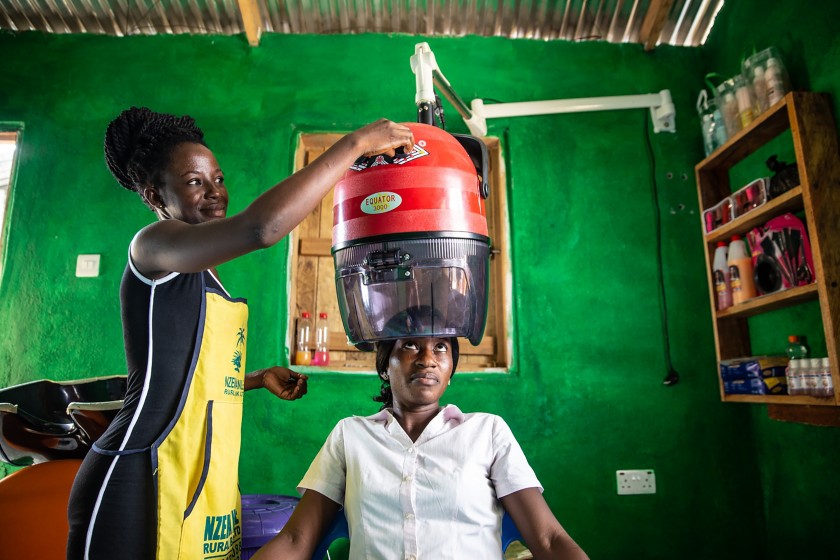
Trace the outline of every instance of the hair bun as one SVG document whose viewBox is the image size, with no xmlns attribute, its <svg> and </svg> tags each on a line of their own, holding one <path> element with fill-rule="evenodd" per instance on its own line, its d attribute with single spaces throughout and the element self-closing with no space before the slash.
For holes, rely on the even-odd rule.
<svg viewBox="0 0 840 560">
<path fill-rule="evenodd" d="M 136 149 L 138 140 L 143 133 L 154 116 L 154 112 L 147 108 L 132 107 L 121 112 L 119 116 L 110 122 L 105 133 L 105 159 L 109 169 L 121 186 L 130 190 L 134 190 L 134 183 L 128 171 L 128 165 Z"/>
<path fill-rule="evenodd" d="M 197 127 L 193 118 L 188 116 L 177 116 L 153 111 L 145 107 L 132 107 L 124 111 L 108 125 L 105 135 L 104 148 L 106 164 L 120 185 L 129 190 L 138 190 L 138 186 L 149 178 L 165 160 L 169 150 L 178 142 L 187 141 L 204 144 L 202 130 Z"/>
</svg>

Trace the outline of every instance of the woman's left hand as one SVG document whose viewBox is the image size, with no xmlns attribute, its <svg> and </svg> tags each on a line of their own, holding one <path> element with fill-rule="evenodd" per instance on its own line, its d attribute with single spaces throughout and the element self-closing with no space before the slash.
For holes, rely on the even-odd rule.
<svg viewBox="0 0 840 560">
<path fill-rule="evenodd" d="M 278 397 L 285 400 L 295 400 L 304 396 L 307 392 L 307 384 L 308 376 L 293 371 L 287 368 L 278 366 L 274 366 L 249 374 L 246 378 L 246 390 L 259 387 L 263 387 Z"/>
</svg>

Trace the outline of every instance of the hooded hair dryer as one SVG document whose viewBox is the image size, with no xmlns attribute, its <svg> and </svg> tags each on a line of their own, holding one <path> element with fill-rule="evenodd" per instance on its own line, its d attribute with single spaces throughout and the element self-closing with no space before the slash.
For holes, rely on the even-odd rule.
<svg viewBox="0 0 840 560">
<path fill-rule="evenodd" d="M 335 187 L 334 195 L 332 245 L 338 301 L 345 330 L 351 342 L 361 350 L 372 350 L 372 342 L 411 336 L 465 337 L 475 346 L 481 341 L 486 324 L 490 243 L 486 222 L 485 201 L 488 195 L 486 147 L 482 141 L 471 136 L 451 134 L 430 124 L 406 123 L 411 129 L 416 142 L 411 152 L 390 157 L 381 155 L 357 160 Z M 412 320 L 411 309 L 427 309 L 424 321 Z"/>
</svg>

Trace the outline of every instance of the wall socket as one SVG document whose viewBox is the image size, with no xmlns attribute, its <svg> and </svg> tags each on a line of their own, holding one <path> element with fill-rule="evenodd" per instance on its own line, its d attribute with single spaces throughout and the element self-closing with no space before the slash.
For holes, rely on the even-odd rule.
<svg viewBox="0 0 840 560">
<path fill-rule="evenodd" d="M 644 469 L 640 470 L 620 470 L 616 471 L 617 485 L 617 492 L 619 495 L 640 494 L 652 494 L 656 493 L 656 487 L 655 474 L 653 469 Z"/>
</svg>

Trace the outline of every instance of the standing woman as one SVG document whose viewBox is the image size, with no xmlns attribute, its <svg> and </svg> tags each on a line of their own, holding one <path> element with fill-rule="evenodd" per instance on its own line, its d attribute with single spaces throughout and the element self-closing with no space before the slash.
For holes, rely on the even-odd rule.
<svg viewBox="0 0 840 560">
<path fill-rule="evenodd" d="M 306 377 L 277 366 L 245 375 L 245 351 L 248 334 L 246 300 L 230 297 L 220 281 L 214 267 L 247 253 L 276 244 L 312 210 L 358 157 L 414 147 L 409 128 L 382 119 L 345 136 L 313 163 L 260 195 L 244 211 L 227 218 L 228 193 L 221 169 L 192 118 L 158 113 L 145 108 L 132 108 L 122 112 L 106 129 L 104 159 L 120 186 L 137 192 L 158 220 L 137 233 L 131 243 L 120 292 L 128 378 L 124 406 L 80 467 L 70 498 L 68 559 L 158 559 L 240 558 L 241 537 L 238 468 L 243 391 L 263 387 L 287 401 L 306 394 Z"/>
</svg>

